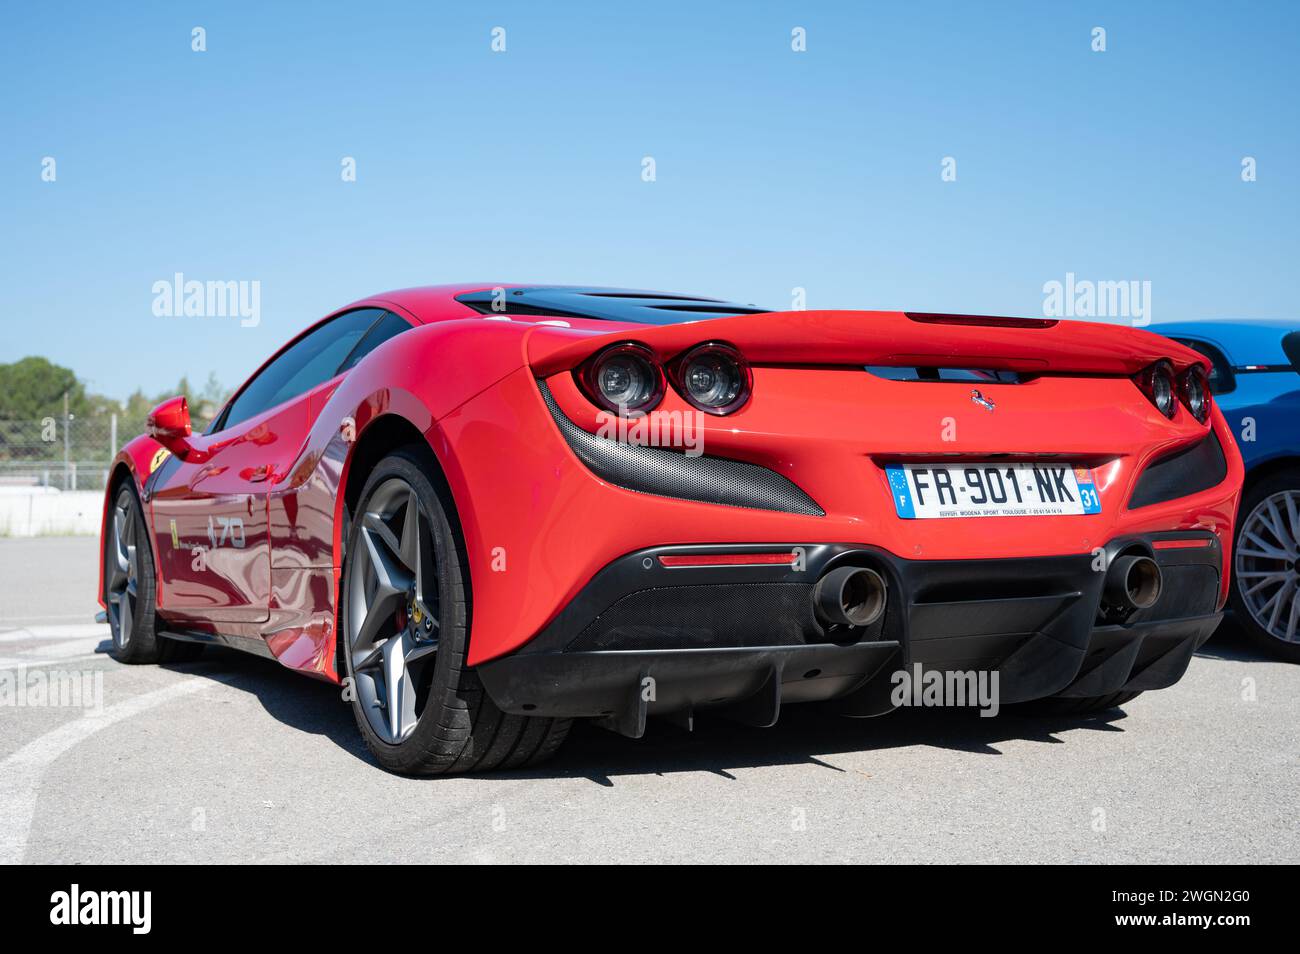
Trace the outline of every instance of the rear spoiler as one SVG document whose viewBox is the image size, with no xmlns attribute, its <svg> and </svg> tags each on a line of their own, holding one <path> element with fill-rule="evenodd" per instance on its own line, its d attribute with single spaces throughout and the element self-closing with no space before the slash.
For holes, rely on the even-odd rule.
<svg viewBox="0 0 1300 954">
<path fill-rule="evenodd" d="M 881 311 L 795 311 L 746 315 L 659 326 L 628 326 L 611 332 L 540 326 L 530 332 L 524 345 L 527 362 L 541 377 L 572 368 L 596 351 L 615 342 L 634 340 L 648 345 L 666 359 L 704 341 L 725 341 L 737 347 L 752 365 L 883 366 L 959 367 L 1015 371 L 1027 374 L 1078 374 L 1100 376 L 1129 376 L 1166 357 L 1180 370 L 1198 363 L 1209 369 L 1209 362 L 1198 353 L 1159 335 L 1123 326 L 1076 321 Z"/>
</svg>

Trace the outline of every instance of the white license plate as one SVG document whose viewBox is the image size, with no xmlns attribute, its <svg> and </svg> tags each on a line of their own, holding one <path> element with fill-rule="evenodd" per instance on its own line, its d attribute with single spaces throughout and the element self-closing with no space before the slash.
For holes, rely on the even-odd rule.
<svg viewBox="0 0 1300 954">
<path fill-rule="evenodd" d="M 898 516 L 907 519 L 995 516 L 1049 516 L 1094 514 L 1102 512 L 1092 470 L 1067 464 L 970 462 L 958 464 L 906 464 L 885 467 Z"/>
</svg>

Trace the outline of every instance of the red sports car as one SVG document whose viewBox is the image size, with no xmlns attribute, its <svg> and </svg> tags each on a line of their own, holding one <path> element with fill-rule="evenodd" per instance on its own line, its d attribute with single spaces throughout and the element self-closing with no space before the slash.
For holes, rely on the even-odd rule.
<svg viewBox="0 0 1300 954">
<path fill-rule="evenodd" d="M 694 296 L 601 288 L 475 285 L 401 290 L 350 304 L 294 338 L 255 372 L 201 435 L 193 432 L 184 398 L 164 402 L 114 463 L 105 506 L 101 594 L 117 659 L 131 664 L 188 658 L 209 642 L 251 651 L 344 688 L 369 748 L 388 770 L 427 774 L 525 766 L 552 755 L 577 717 L 639 737 L 650 714 L 687 724 L 704 709 L 755 725 L 772 725 L 784 703 L 822 701 L 851 717 L 890 712 L 901 672 L 997 674 L 1001 703 L 1040 700 L 1083 712 L 1174 683 L 1218 623 L 1229 585 L 1227 556 L 1242 480 L 1242 459 L 1207 386 L 1208 362 L 1196 352 L 1142 330 L 1066 321 L 891 312 L 769 310 Z"/>
</svg>

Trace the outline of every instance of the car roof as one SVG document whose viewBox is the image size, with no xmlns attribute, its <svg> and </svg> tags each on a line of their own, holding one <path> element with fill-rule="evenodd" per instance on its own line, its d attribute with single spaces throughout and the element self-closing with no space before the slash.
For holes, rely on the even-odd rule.
<svg viewBox="0 0 1300 954">
<path fill-rule="evenodd" d="M 1290 364 L 1282 343 L 1285 336 L 1300 329 L 1300 321 L 1289 321 L 1277 319 L 1204 319 L 1164 322 L 1153 322 L 1145 329 L 1168 337 L 1200 339 L 1216 346 L 1232 366 Z"/>
</svg>

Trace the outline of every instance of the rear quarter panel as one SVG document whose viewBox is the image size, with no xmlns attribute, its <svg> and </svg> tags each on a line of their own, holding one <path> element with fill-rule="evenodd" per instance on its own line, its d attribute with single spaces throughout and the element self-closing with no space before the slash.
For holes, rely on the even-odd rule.
<svg viewBox="0 0 1300 954">
<path fill-rule="evenodd" d="M 321 404 L 301 453 L 285 478 L 270 490 L 268 507 L 272 552 L 271 618 L 264 631 L 269 647 L 285 666 L 337 682 L 334 648 L 337 620 L 336 605 L 343 550 L 343 511 L 354 448 L 370 426 L 385 416 L 401 417 L 424 435 L 449 480 L 456 506 L 463 519 L 471 522 L 478 501 L 459 475 L 455 450 L 436 422 L 523 365 L 522 343 L 530 324 L 489 321 L 476 317 L 425 324 L 385 342 L 336 383 L 321 389 Z"/>
</svg>

